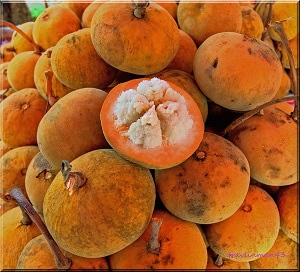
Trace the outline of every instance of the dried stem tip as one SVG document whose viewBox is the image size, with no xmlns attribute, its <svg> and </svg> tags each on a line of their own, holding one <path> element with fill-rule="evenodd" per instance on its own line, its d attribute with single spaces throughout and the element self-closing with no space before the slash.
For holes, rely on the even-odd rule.
<svg viewBox="0 0 300 272">
<path fill-rule="evenodd" d="M 152 218 L 151 223 L 151 225 L 152 229 L 150 238 L 148 242 L 147 247 L 148 252 L 150 252 L 154 254 L 159 254 L 160 247 L 160 243 L 158 237 L 159 231 L 162 223 L 162 219 L 158 218 Z"/>
<path fill-rule="evenodd" d="M 21 189 L 17 188 L 13 188 L 10 192 L 10 196 L 14 199 L 21 208 L 28 216 L 35 223 L 42 233 L 47 241 L 56 258 L 57 266 L 58 269 L 69 269 L 71 265 L 71 260 L 65 257 L 60 249 L 52 237 L 44 223 L 27 198 L 22 193 Z"/>
<path fill-rule="evenodd" d="M 293 53 L 290 46 L 289 41 L 285 32 L 283 24 L 286 21 L 293 19 L 293 17 L 290 17 L 286 19 L 281 21 L 277 21 L 269 23 L 269 26 L 273 28 L 275 32 L 279 35 L 283 45 L 286 50 L 289 62 L 292 78 L 293 91 L 295 96 L 299 95 L 298 94 L 298 82 L 297 75 Z M 298 100 L 295 100 L 295 105 L 294 110 L 292 114 L 292 118 L 295 120 L 298 120 L 298 116 L 299 110 Z"/>
<path fill-rule="evenodd" d="M 71 172 L 71 166 L 69 162 L 65 160 L 63 160 L 62 163 L 61 171 L 65 182 L 64 182 L 66 187 L 69 191 L 69 195 L 72 195 L 75 189 L 81 188 L 86 183 L 87 179 L 83 173 L 77 172 Z"/>
<path fill-rule="evenodd" d="M 132 0 L 134 7 L 134 11 L 133 13 L 135 17 L 140 19 L 144 17 L 146 13 L 146 9 L 149 5 L 149 1 L 138 1 L 138 3 L 136 3 Z"/>
<path fill-rule="evenodd" d="M 219 266 L 217 267 L 221 267 L 224 263 L 223 258 L 219 255 L 217 255 L 217 257 L 214 263 L 214 265 Z"/>
</svg>

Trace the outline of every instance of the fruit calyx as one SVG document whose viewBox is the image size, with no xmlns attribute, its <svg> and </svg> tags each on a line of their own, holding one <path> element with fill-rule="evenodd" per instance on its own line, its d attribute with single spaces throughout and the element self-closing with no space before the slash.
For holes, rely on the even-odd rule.
<svg viewBox="0 0 300 272">
<path fill-rule="evenodd" d="M 133 13 L 136 18 L 140 19 L 144 18 L 144 17 L 146 13 L 146 9 L 149 5 L 149 1 L 144 1 L 138 0 L 138 2 L 136 3 L 132 0 L 133 6 L 134 4 L 134 9 Z"/>
<path fill-rule="evenodd" d="M 151 233 L 150 238 L 147 244 L 147 251 L 151 253 L 156 254 L 158 255 L 160 250 L 160 243 L 158 237 L 159 232 L 161 225 L 163 221 L 161 218 L 152 218 L 151 221 L 151 225 L 152 229 Z"/>
<path fill-rule="evenodd" d="M 82 187 L 83 187 L 87 180 L 87 179 L 83 173 L 77 172 L 71 172 L 72 167 L 68 161 L 64 160 L 62 162 L 61 172 L 63 176 L 65 185 L 67 190 L 69 190 L 69 195 L 72 195 L 74 191 L 74 189 L 78 189 Z"/>
<path fill-rule="evenodd" d="M 65 257 L 55 241 L 54 240 L 48 230 L 41 218 L 28 200 L 23 194 L 20 188 L 13 188 L 9 193 L 10 198 L 14 199 L 20 207 L 23 213 L 24 212 L 30 218 L 31 222 L 34 222 L 40 230 L 41 232 L 44 236 L 48 243 L 56 258 L 56 264 L 58 269 L 69 269 L 71 266 L 71 261 L 69 258 Z"/>
</svg>

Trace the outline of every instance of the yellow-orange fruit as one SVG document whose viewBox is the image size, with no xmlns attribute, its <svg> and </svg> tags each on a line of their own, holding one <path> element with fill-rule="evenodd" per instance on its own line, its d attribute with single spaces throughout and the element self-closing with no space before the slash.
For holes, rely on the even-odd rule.
<svg viewBox="0 0 300 272">
<path fill-rule="evenodd" d="M 250 266 L 249 262 L 238 262 L 229 258 L 221 258 L 221 262 L 220 259 L 220 258 L 209 246 L 208 251 L 208 260 L 206 268 L 206 270 L 223 270 L 221 269 L 228 270 L 232 270 L 230 269 L 237 270 L 250 270 Z"/>
<path fill-rule="evenodd" d="M 87 152 L 93 150 L 100 148 L 108 148 L 109 146 L 103 135 L 99 116 L 102 105 L 107 93 L 99 89 L 89 88 L 74 90 L 57 101 L 44 116 L 39 125 L 37 135 L 38 144 L 40 151 L 46 159 L 56 169 L 60 169 L 62 160 L 66 160 L 70 161 Z"/>
<path fill-rule="evenodd" d="M 33 38 L 35 42 L 39 45 L 45 50 L 53 46 L 63 37 L 67 34 L 71 33 L 80 29 L 81 27 L 81 22 L 78 16 L 71 9 L 67 7 L 62 4 L 55 4 L 47 7 L 35 20 L 32 32 Z"/>
<path fill-rule="evenodd" d="M 19 33 L 16 31 L 14 31 L 12 36 L 11 43 L 12 46 L 16 54 L 27 51 L 33 51 L 34 49 L 34 47 L 31 42 L 30 42 L 26 39 Z M 17 27 L 20 29 L 31 39 L 33 38 L 32 35 L 32 31 L 34 23 L 35 22 L 26 22 Z"/>
<path fill-rule="evenodd" d="M 113 269 L 205 269 L 207 261 L 207 252 L 205 243 L 201 234 L 196 224 L 179 219 L 168 212 L 164 210 L 154 210 L 152 218 L 155 220 L 161 220 L 162 222 L 158 232 L 158 236 L 157 238 L 160 244 L 156 253 L 151 252 L 151 237 L 153 230 L 152 223 L 150 223 L 142 235 L 135 241 L 123 249 L 109 256 L 110 267 Z"/>
<path fill-rule="evenodd" d="M 160 72 L 152 75 L 150 76 L 153 77 L 157 77 L 157 78 L 171 82 L 180 87 L 190 94 L 194 100 L 197 104 L 201 112 L 203 118 L 203 122 L 205 122 L 207 118 L 208 114 L 208 104 L 207 99 L 199 88 L 195 79 L 193 76 L 181 70 L 169 69 L 165 69 Z"/>
<path fill-rule="evenodd" d="M 1 193 L 6 194 L 4 193 L 9 193 L 12 189 L 16 187 L 21 189 L 24 195 L 26 195 L 25 184 L 25 179 L 27 170 L 30 163 L 33 158 L 39 151 L 38 146 L 23 146 L 21 147 L 13 148 L 5 154 L 0 158 L 0 165 L 1 169 L 0 178 L 0 183 Z"/>
<path fill-rule="evenodd" d="M 100 56 L 108 63 L 119 70 L 140 75 L 147 75 L 158 72 L 165 68 L 170 63 L 177 53 L 179 45 L 179 31 L 176 22 L 167 10 L 153 2 L 149 2 L 143 13 L 143 9 L 138 8 L 137 4 L 132 2 L 124 3 L 115 3 L 110 1 L 104 3 L 98 8 L 93 17 L 91 27 L 91 34 L 93 45 Z"/>
<path fill-rule="evenodd" d="M 22 251 L 19 257 L 17 265 L 17 270 L 26 270 L 45 269 L 57 270 L 56 259 L 51 248 L 43 235 L 39 235 L 28 242 Z M 109 267 L 106 258 L 86 258 L 77 256 L 62 250 L 62 254 L 71 260 L 71 265 L 69 270 L 95 269 L 100 270 L 108 270 Z"/>
<path fill-rule="evenodd" d="M 8 43 L 3 44 L 0 48 L 0 63 L 7 62 L 8 62 L 15 56 L 15 52 L 14 52 L 11 44 L 10 42 Z"/>
<path fill-rule="evenodd" d="M 299 212 L 297 203 L 299 200 L 299 181 L 297 183 L 280 188 L 277 194 L 276 201 L 279 210 L 280 216 L 281 228 L 284 233 L 291 239 L 299 244 L 299 231 L 297 223 L 298 223 L 298 218 Z"/>
<path fill-rule="evenodd" d="M 34 70 L 36 63 L 40 57 L 41 56 L 33 51 L 26 51 L 18 54 L 10 61 L 7 70 L 7 74 L 8 80 L 12 88 L 16 90 L 17 91 L 26 88 L 35 88 L 34 77 Z"/>
<path fill-rule="evenodd" d="M 281 230 L 280 230 L 276 240 L 272 247 L 267 253 L 263 254 L 257 254 L 261 256 L 255 260 L 250 262 L 251 270 L 268 269 L 272 269 L 293 270 L 297 270 L 299 261 L 298 254 L 299 244 L 292 240 Z"/>
<path fill-rule="evenodd" d="M 279 232 L 280 222 L 279 212 L 276 204 L 272 197 L 264 190 L 254 185 L 250 185 L 247 195 L 243 203 L 237 211 L 230 217 L 218 223 L 207 225 L 203 225 L 203 229 L 209 244 L 209 245 L 216 253 L 225 258 L 229 258 L 236 261 L 243 262 L 251 261 L 260 257 L 256 253 L 265 254 L 270 250 L 274 244 Z"/>
<path fill-rule="evenodd" d="M 34 81 L 37 89 L 41 96 L 52 105 L 59 99 L 68 93 L 74 90 L 74 89 L 68 87 L 61 83 L 54 74 L 51 67 L 51 55 L 53 47 L 50 47 L 43 53 L 37 62 L 34 71 Z M 46 72 L 51 72 L 51 79 L 47 79 Z M 48 84 L 51 84 L 51 88 L 49 90 Z"/>
<path fill-rule="evenodd" d="M 26 192 L 31 203 L 36 211 L 42 216 L 43 214 L 43 203 L 44 197 L 48 188 L 58 172 L 61 170 L 59 169 L 54 169 L 52 165 L 45 159 L 41 152 L 37 152 L 30 162 L 27 168 L 26 174 L 24 182 L 25 182 L 25 186 Z"/>
<path fill-rule="evenodd" d="M 43 207 L 44 221 L 51 235 L 60 247 L 75 255 L 88 258 L 97 258 L 110 255 L 122 249 L 138 239 L 145 230 L 151 218 L 155 203 L 155 185 L 149 169 L 139 166 L 124 159 L 111 149 L 99 149 L 86 153 L 69 163 L 72 167 L 69 178 L 63 179 L 62 172 L 58 173 L 46 192 Z M 63 206 L 64 216 L 56 216 L 61 213 Z M 73 183 L 74 174 L 77 180 Z"/>
<path fill-rule="evenodd" d="M 29 241 L 40 234 L 39 228 L 33 223 L 29 225 L 23 225 L 21 221 L 23 217 L 20 207 L 15 207 L 3 214 L 0 218 L 0 240 L 2 244 L 0 248 L 0 256 L 2 257 L 2 261 L 0 263 L 0 270 L 6 269 L 11 270 L 15 270 L 17 265 L 18 259 L 23 249 Z"/>
<path fill-rule="evenodd" d="M 241 29 L 239 33 L 246 35 L 253 38 L 261 39 L 262 35 L 264 31 L 264 25 L 262 19 L 258 13 L 252 8 L 248 6 L 241 6 L 242 16 L 242 25 Z"/>
<path fill-rule="evenodd" d="M 244 154 L 234 145 L 224 138 L 213 133 L 204 132 L 204 137 L 194 154 L 177 166 L 166 169 L 155 171 L 155 178 L 156 188 L 159 196 L 166 208 L 173 214 L 181 219 L 201 224 L 212 224 L 224 220 L 236 212 L 243 202 L 247 194 L 250 181 L 250 171 L 248 162 Z"/>
<path fill-rule="evenodd" d="M 228 139 L 241 149 L 248 159 L 251 171 L 251 177 L 260 182 L 268 185 L 279 186 L 289 185 L 297 182 L 298 164 L 298 157 L 297 152 L 298 148 L 297 133 L 297 124 L 290 116 L 275 105 L 264 108 L 262 115 L 255 115 L 244 121 L 229 133 Z"/>
<path fill-rule="evenodd" d="M 4 62 L 0 64 L 0 76 L 1 74 L 0 81 L 0 88 L 1 90 L 6 89 L 11 87 L 11 86 L 8 80 L 7 75 L 7 70 L 9 63 L 10 62 Z"/>
<path fill-rule="evenodd" d="M 0 130 L 1 139 L 7 144 L 12 147 L 18 147 L 28 145 L 37 145 L 37 132 L 38 126 L 40 122 L 44 115 L 46 107 L 46 102 L 41 96 L 37 90 L 33 88 L 26 88 L 10 95 L 1 102 L 0 120 L 3 120 Z"/>
<path fill-rule="evenodd" d="M 154 2 L 158 4 L 167 10 L 174 19 L 175 20 L 177 20 L 177 13 L 178 5 L 176 1 L 170 1 L 172 0 L 167 1 L 155 0 L 152 2 Z"/>
<path fill-rule="evenodd" d="M 103 2 L 100 2 L 94 1 L 87 6 L 82 15 L 81 23 L 83 28 L 87 28 L 91 27 L 91 24 L 92 18 L 94 14 L 98 8 L 99 6 L 103 4 Z"/>
<path fill-rule="evenodd" d="M 292 52 L 293 57 L 295 66 L 295 68 L 299 68 L 298 52 L 299 40 L 299 36 L 297 35 L 296 37 L 290 40 L 289 41 L 289 45 Z M 286 49 L 280 41 L 277 48 L 280 50 L 281 56 L 281 61 L 284 68 L 289 69 L 290 69 L 290 65 Z"/>
<path fill-rule="evenodd" d="M 63 5 L 67 7 L 73 11 L 78 17 L 79 19 L 83 19 L 82 18 L 83 13 L 87 7 L 91 4 L 92 0 L 90 1 L 86 0 L 84 1 L 80 1 L 74 0 L 71 2 L 68 0 L 62 0 Z"/>
<path fill-rule="evenodd" d="M 198 46 L 202 43 L 209 37 L 217 33 L 224 32 L 239 32 L 241 28 L 242 24 L 242 16 L 241 9 L 239 3 L 192 3 L 187 3 L 185 1 L 178 3 L 177 16 L 178 24 L 180 29 L 181 29 L 191 36 L 197 45 Z"/>
<path fill-rule="evenodd" d="M 1 139 L 0 140 L 0 157 L 1 157 L 10 150 L 13 149 L 8 145 Z"/>
<path fill-rule="evenodd" d="M 271 22 L 273 22 L 285 20 L 282 22 L 284 30 L 288 40 L 290 40 L 296 37 L 299 31 L 298 24 L 299 26 L 298 17 L 298 3 L 294 2 L 295 3 L 291 3 L 278 1 L 272 4 Z M 268 26 L 268 31 L 271 38 L 276 41 L 281 41 L 281 39 L 279 35 L 275 31 L 272 26 Z"/>
<path fill-rule="evenodd" d="M 283 71 L 281 84 L 276 94 L 273 98 L 274 99 L 281 98 L 287 95 L 291 90 L 291 79 L 288 74 L 284 69 Z"/>
<path fill-rule="evenodd" d="M 91 28 L 85 28 L 66 35 L 58 41 L 52 50 L 51 57 L 51 67 L 54 74 L 60 82 L 72 89 L 77 89 L 89 87 L 90 88 L 97 88 L 101 89 L 106 87 L 113 82 L 117 75 L 118 70 L 111 66 L 98 55 L 92 43 L 91 36 Z"/>
<path fill-rule="evenodd" d="M 282 75 L 282 66 L 280 61 L 273 49 L 268 45 L 262 41 L 254 38 L 250 38 L 242 34 L 231 32 L 222 32 L 214 35 L 205 40 L 197 50 L 194 62 L 194 76 L 201 90 L 207 97 L 220 106 L 237 111 L 245 111 L 250 110 L 272 99 L 280 87 Z"/>
<path fill-rule="evenodd" d="M 193 65 L 194 59 L 197 49 L 197 47 L 195 43 L 191 37 L 186 33 L 180 29 L 179 30 L 179 35 L 180 33 L 179 40 L 180 42 L 178 50 L 175 56 L 168 66 L 167 65 L 166 69 L 172 69 L 181 70 L 190 74 L 193 74 Z"/>
</svg>

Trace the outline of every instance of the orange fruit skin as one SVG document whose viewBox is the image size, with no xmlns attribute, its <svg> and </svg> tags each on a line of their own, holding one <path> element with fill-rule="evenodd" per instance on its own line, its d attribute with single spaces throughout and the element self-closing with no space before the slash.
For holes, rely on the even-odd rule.
<svg viewBox="0 0 300 272">
<path fill-rule="evenodd" d="M 47 227 L 57 244 L 65 250 L 75 255 L 87 258 L 96 258 L 108 256 L 124 248 L 136 240 L 143 233 L 151 219 L 155 203 L 155 185 L 150 170 L 132 163 L 124 159 L 111 149 L 98 149 L 87 153 L 70 162 L 73 171 L 82 173 L 87 179 L 85 184 L 70 195 L 64 184 L 64 180 L 61 172 L 58 173 L 46 192 L 43 205 L 44 220 Z M 61 212 L 63 206 L 63 216 L 57 216 Z"/>
<path fill-rule="evenodd" d="M 285 104 L 266 107 L 263 111 L 263 115 L 255 115 L 242 123 L 229 133 L 228 139 L 241 149 L 248 159 L 251 171 L 251 177 L 258 181 L 267 185 L 278 186 L 283 186 L 292 184 L 298 181 L 297 175 L 298 171 L 298 158 L 297 153 L 298 149 L 297 124 L 288 114 L 281 109 Z M 285 107 L 286 110 L 291 107 Z"/>
<path fill-rule="evenodd" d="M 228 109 L 236 111 L 245 111 L 250 110 L 264 103 L 269 101 L 274 97 L 280 86 L 283 72 L 281 62 L 273 49 L 268 45 L 260 40 L 237 33 L 231 32 L 223 32 L 211 36 L 203 43 L 199 46 L 194 59 L 194 76 L 202 92 L 211 100 L 217 104 Z"/>
<path fill-rule="evenodd" d="M 217 33 L 226 32 L 240 32 L 242 25 L 242 16 L 241 9 L 239 3 L 197 3 L 193 2 L 189 3 L 183 1 L 178 4 L 177 15 L 177 19 L 180 30 L 181 29 L 191 36 L 195 42 L 197 46 L 201 45 L 206 39 L 213 35 Z"/>
<path fill-rule="evenodd" d="M 67 7 L 62 4 L 59 4 L 50 6 L 39 15 L 36 19 L 33 26 L 32 35 L 35 42 L 45 50 L 53 46 L 63 37 L 68 34 L 81 29 L 81 22 L 79 18 L 74 11 Z"/>
<path fill-rule="evenodd" d="M 137 18 L 134 14 L 135 7 L 131 2 L 125 3 L 120 3 L 106 2 L 101 5 L 94 14 L 91 25 L 91 35 L 94 46 L 98 54 L 108 63 L 119 70 L 139 75 L 147 75 L 158 72 L 165 68 L 170 63 L 177 53 L 179 46 L 179 32 L 177 23 L 167 10 L 158 4 L 151 2 L 146 9 L 146 15 L 142 18 Z"/>
<path fill-rule="evenodd" d="M 15 270 L 17 265 L 18 259 L 23 249 L 30 240 L 37 236 L 41 233 L 38 227 L 33 223 L 27 226 L 22 224 L 21 221 L 23 217 L 20 207 L 15 207 L 8 211 L 0 217 L 0 239 L 3 244 L 0 248 L 0 253 L 2 257 L 3 255 L 3 260 L 0 264 L 0 270 L 6 269 L 11 270 Z"/>
<path fill-rule="evenodd" d="M 3 100 L 1 107 L 0 116 L 0 120 L 3 120 L 0 127 L 0 131 L 1 139 L 8 145 L 13 148 L 22 146 L 31 145 L 37 145 L 37 132 L 39 124 L 43 117 L 45 113 L 46 107 L 46 102 L 35 88 L 26 88 L 13 93 Z"/>
<path fill-rule="evenodd" d="M 269 251 L 274 244 L 279 232 L 280 222 L 279 212 L 276 204 L 272 197 L 264 190 L 254 185 L 250 185 L 247 195 L 243 203 L 237 211 L 230 217 L 218 223 L 207 225 L 202 225 L 209 245 L 216 253 L 225 258 L 229 258 L 239 262 L 245 262 L 254 260 L 258 258 Z"/>
<path fill-rule="evenodd" d="M 154 210 L 152 218 L 157 218 L 162 220 L 162 223 L 158 233 L 158 238 L 160 242 L 160 247 L 158 255 L 147 251 L 147 246 L 151 233 L 151 222 L 142 235 L 134 242 L 124 249 L 109 256 L 110 265 L 112 269 L 205 269 L 207 260 L 207 252 L 205 243 L 199 230 L 196 224 L 179 219 L 168 212 L 164 210 Z"/>
<path fill-rule="evenodd" d="M 187 159 L 179 165 L 166 169 L 155 171 L 155 181 L 158 194 L 167 209 L 176 216 L 182 219 L 200 224 L 210 224 L 222 221 L 230 216 L 240 207 L 247 193 L 250 181 L 250 169 L 249 164 L 244 154 L 233 144 L 219 135 L 213 133 L 205 132 L 202 141 L 196 151 Z"/>
<path fill-rule="evenodd" d="M 297 223 L 298 223 L 298 215 L 299 209 L 298 211 L 299 206 L 296 205 L 299 200 L 299 182 L 290 185 L 286 186 L 280 188 L 277 194 L 276 202 L 279 210 L 281 222 L 281 228 L 284 233 L 291 239 L 297 243 L 299 243 L 299 231 Z"/>
</svg>

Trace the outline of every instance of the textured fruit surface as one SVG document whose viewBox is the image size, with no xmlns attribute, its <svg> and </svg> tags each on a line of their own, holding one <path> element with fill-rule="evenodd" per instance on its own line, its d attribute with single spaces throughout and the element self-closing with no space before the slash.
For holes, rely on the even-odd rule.
<svg viewBox="0 0 300 272">
<path fill-rule="evenodd" d="M 268 185 L 281 186 L 292 184 L 297 182 L 298 164 L 297 149 L 298 151 L 297 132 L 297 124 L 290 116 L 280 109 L 278 105 L 272 105 L 264 109 L 262 115 L 255 115 L 245 121 L 234 129 L 229 135 L 229 140 L 241 149 L 246 156 L 249 162 L 251 171 L 251 177 L 260 182 Z"/>
<path fill-rule="evenodd" d="M 64 184 L 64 180 L 61 173 L 58 173 L 48 189 L 44 199 L 44 219 L 49 231 L 60 247 L 75 255 L 90 258 L 95 258 L 107 256 L 116 252 L 127 246 L 134 241 L 143 233 L 151 218 L 154 209 L 155 199 L 155 188 L 153 179 L 149 170 L 125 160 L 113 150 L 100 149 L 86 153 L 71 162 L 72 170 L 84 174 L 87 180 L 82 187 L 77 189 L 70 195 Z"/>
<path fill-rule="evenodd" d="M 260 257 L 256 253 L 264 254 L 268 252 L 274 244 L 279 232 L 280 222 L 279 212 L 275 202 L 271 196 L 262 189 L 254 185 L 250 185 L 247 195 L 243 203 L 237 211 L 230 217 L 220 222 L 209 225 L 203 225 L 203 229 L 210 247 L 218 254 L 225 258 L 230 258 L 236 261 L 242 262 L 255 260 Z"/>
<path fill-rule="evenodd" d="M 200 224 L 212 224 L 223 220 L 234 214 L 243 202 L 248 190 L 250 179 L 250 171 L 249 164 L 245 156 L 237 147 L 227 140 L 213 133 L 205 132 L 202 142 L 195 152 L 186 160 L 177 166 L 166 169 L 155 171 L 155 181 L 158 194 L 167 209 L 176 216 L 182 219 Z"/>
<path fill-rule="evenodd" d="M 220 106 L 237 111 L 245 111 L 250 110 L 272 99 L 280 87 L 282 74 L 282 66 L 278 57 L 273 49 L 268 45 L 262 41 L 257 39 L 248 37 L 242 34 L 231 32 L 223 32 L 211 36 L 207 39 L 199 46 L 194 59 L 194 76 L 201 90 L 207 97 Z"/>
<path fill-rule="evenodd" d="M 158 253 L 149 252 L 149 244 L 152 228 L 150 223 L 144 233 L 134 242 L 127 247 L 109 257 L 110 265 L 112 269 L 186 269 L 205 269 L 207 260 L 207 252 L 205 243 L 199 230 L 196 224 L 179 219 L 168 212 L 164 210 L 155 210 L 152 217 L 162 221 L 162 223 L 158 233 L 158 239 L 160 242 L 160 247 Z"/>
<path fill-rule="evenodd" d="M 83 88 L 69 93 L 57 101 L 44 116 L 39 125 L 37 133 L 37 139 L 39 148 L 44 157 L 56 168 L 60 169 L 62 160 L 66 160 L 70 161 L 83 154 L 89 151 L 101 148 L 105 148 L 109 147 L 103 135 L 100 122 L 99 115 L 103 102 L 107 95 L 107 93 L 99 89 L 91 88 Z"/>
<path fill-rule="evenodd" d="M 114 3 L 106 2 L 98 8 L 93 17 L 91 25 L 91 35 L 94 46 L 99 55 L 108 63 L 119 70 L 140 75 L 146 75 L 158 72 L 165 68 L 172 60 L 176 55 L 179 45 L 179 34 L 178 27 L 175 21 L 168 11 L 159 5 L 152 2 L 147 6 L 145 11 L 146 15 L 141 18 L 137 18 L 134 14 L 136 9 L 135 3 Z"/>
</svg>

